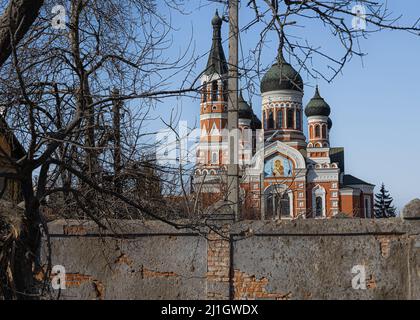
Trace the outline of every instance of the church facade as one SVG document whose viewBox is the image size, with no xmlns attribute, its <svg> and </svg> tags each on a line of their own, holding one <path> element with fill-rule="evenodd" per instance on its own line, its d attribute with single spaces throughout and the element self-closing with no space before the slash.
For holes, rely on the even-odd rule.
<svg viewBox="0 0 420 320">
<path fill-rule="evenodd" d="M 333 123 L 330 118 L 331 108 L 321 95 L 317 86 L 313 96 L 307 105 L 303 107 L 304 84 L 300 75 L 285 59 L 280 49 L 276 61 L 262 79 L 260 86 L 262 98 L 261 115 L 261 122 L 255 114 L 253 109 L 245 100 L 241 92 L 239 96 L 239 113 L 240 143 L 239 153 L 240 175 L 240 194 L 242 206 L 242 218 L 250 219 L 330 218 L 340 213 L 351 217 L 372 218 L 374 186 L 345 172 L 344 159 L 344 149 L 331 146 L 329 141 Z M 199 192 L 206 203 L 210 205 L 226 195 L 225 171 L 229 156 L 225 131 L 227 127 L 227 84 L 228 68 L 222 45 L 221 33 L 222 19 L 216 14 L 212 21 L 213 29 L 213 39 L 207 67 L 202 76 L 202 90 L 200 108 L 200 143 L 197 150 L 197 164 L 193 180 L 194 192 Z M 304 133 L 304 115 L 307 119 L 308 138 Z"/>
</svg>

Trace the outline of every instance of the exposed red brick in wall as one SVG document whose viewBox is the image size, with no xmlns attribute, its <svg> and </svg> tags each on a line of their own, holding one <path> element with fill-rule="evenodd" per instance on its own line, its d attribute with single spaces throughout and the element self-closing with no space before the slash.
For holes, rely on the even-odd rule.
<svg viewBox="0 0 420 320">
<path fill-rule="evenodd" d="M 141 271 L 142 278 L 163 278 L 174 277 L 178 277 L 178 274 L 177 274 L 173 272 L 162 272 L 158 271 L 150 270 L 144 267 L 143 267 Z"/>
<path fill-rule="evenodd" d="M 390 256 L 390 252 L 391 244 L 394 239 L 398 239 L 398 237 L 394 236 L 376 236 L 376 239 L 379 241 L 380 245 L 381 256 L 384 258 L 388 258 Z"/>
<path fill-rule="evenodd" d="M 287 293 L 273 293 L 267 292 L 266 287 L 269 281 L 267 278 L 258 279 L 253 275 L 248 275 L 245 273 L 235 269 L 233 283 L 234 287 L 234 299 L 240 300 L 247 299 L 267 299 L 286 300 L 290 299 L 292 295 L 291 292 Z"/>
<path fill-rule="evenodd" d="M 123 253 L 116 259 L 115 263 L 118 264 L 124 264 L 128 266 L 132 266 L 133 261 L 125 254 Z"/>
<path fill-rule="evenodd" d="M 366 287 L 369 289 L 375 289 L 377 285 L 376 284 L 376 280 L 374 276 L 372 274 L 366 281 Z"/>
<path fill-rule="evenodd" d="M 63 226 L 63 233 L 66 235 L 86 235 L 87 233 L 87 229 L 83 226 L 78 225 L 74 225 L 74 226 L 69 225 L 67 226 Z"/>
<path fill-rule="evenodd" d="M 66 287 L 69 288 L 77 288 L 81 286 L 82 284 L 87 283 L 91 283 L 95 291 L 96 295 L 96 296 L 99 300 L 103 300 L 105 295 L 105 286 L 100 281 L 95 279 L 91 276 L 78 273 L 70 273 L 66 274 Z"/>
<path fill-rule="evenodd" d="M 84 283 L 89 282 L 93 282 L 94 280 L 92 276 L 78 273 L 67 273 L 66 276 L 66 287 L 70 288 L 79 287 Z"/>
<path fill-rule="evenodd" d="M 210 232 L 208 241 L 207 264 L 207 282 L 220 283 L 228 285 L 230 281 L 230 241 L 222 236 L 214 232 Z M 208 299 L 229 299 L 229 292 L 222 293 L 213 291 L 210 289 L 207 293 Z"/>
</svg>

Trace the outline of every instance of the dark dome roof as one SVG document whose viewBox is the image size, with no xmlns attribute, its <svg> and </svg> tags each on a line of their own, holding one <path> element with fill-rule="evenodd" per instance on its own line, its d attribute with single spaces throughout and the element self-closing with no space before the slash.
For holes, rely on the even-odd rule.
<svg viewBox="0 0 420 320">
<path fill-rule="evenodd" d="M 223 22 L 222 18 L 219 15 L 219 14 L 217 9 L 215 15 L 212 20 L 212 25 L 215 26 L 221 26 Z"/>
<path fill-rule="evenodd" d="M 258 117 L 253 113 L 253 116 L 251 122 L 251 128 L 254 129 L 262 129 L 262 123 Z"/>
<path fill-rule="evenodd" d="M 300 75 L 290 64 L 286 62 L 284 58 L 281 50 L 279 50 L 279 54 L 276 62 L 269 70 L 264 76 L 261 82 L 261 93 L 272 91 L 281 90 L 293 90 L 303 92 L 303 81 Z"/>
<path fill-rule="evenodd" d="M 319 90 L 317 85 L 314 97 L 311 99 L 305 109 L 305 113 L 307 117 L 314 116 L 329 116 L 331 112 L 331 111 L 330 107 L 320 95 Z"/>
<path fill-rule="evenodd" d="M 238 106 L 239 118 L 244 119 L 252 119 L 253 113 L 253 111 L 249 104 L 245 101 L 243 97 L 242 90 L 241 90 L 239 95 L 238 102 Z"/>
<path fill-rule="evenodd" d="M 333 123 L 331 119 L 332 118 L 328 118 L 328 128 L 330 131 L 333 125 Z"/>
</svg>

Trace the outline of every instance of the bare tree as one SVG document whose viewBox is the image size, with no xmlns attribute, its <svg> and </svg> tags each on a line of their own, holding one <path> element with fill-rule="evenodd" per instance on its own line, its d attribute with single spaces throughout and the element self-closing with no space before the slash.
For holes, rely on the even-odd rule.
<svg viewBox="0 0 420 320">
<path fill-rule="evenodd" d="M 166 18 L 160 15 L 153 1 L 133 0 L 129 1 L 73 0 L 70 7 L 68 24 L 65 30 L 53 30 L 50 24 L 52 1 L 46 1 L 39 18 L 20 42 L 12 34 L 11 59 L 1 68 L 0 83 L 1 91 L 0 100 L 8 126 L 8 133 L 17 137 L 25 150 L 25 155 L 18 159 L 11 158 L 5 151 L 1 153 L 13 170 L 0 173 L 1 177 L 20 182 L 25 208 L 22 230 L 17 240 L 12 276 L 8 277 L 9 297 L 27 298 L 39 293 L 35 285 L 34 274 L 42 272 L 48 277 L 51 265 L 42 270 L 38 260 L 42 233 L 48 234 L 43 208 L 53 203 L 53 208 L 72 217 L 86 216 L 105 228 L 104 219 L 123 217 L 151 218 L 163 220 L 173 225 L 163 210 L 155 210 L 157 204 L 162 208 L 159 189 L 159 173 L 167 170 L 154 164 L 146 155 L 154 153 L 154 145 L 149 138 L 154 132 L 147 132 L 142 124 L 148 119 L 149 111 L 158 99 L 196 92 L 196 81 L 184 82 L 182 87 L 169 88 L 170 80 L 178 71 L 190 67 L 193 63 L 186 54 L 168 60 L 162 54 L 171 44 L 169 36 L 171 26 Z M 167 0 L 166 5 L 173 9 L 173 0 Z"/>
</svg>

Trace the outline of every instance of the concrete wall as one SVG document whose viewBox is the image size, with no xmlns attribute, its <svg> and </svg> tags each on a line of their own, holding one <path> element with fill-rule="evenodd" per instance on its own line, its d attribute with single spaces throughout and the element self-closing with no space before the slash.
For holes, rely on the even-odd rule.
<svg viewBox="0 0 420 320">
<path fill-rule="evenodd" d="M 205 227 L 199 235 L 197 230 L 177 229 L 160 222 L 120 221 L 111 223 L 113 230 L 100 233 L 92 222 L 82 224 L 72 221 L 58 221 L 50 224 L 53 265 L 64 265 L 67 273 L 67 289 L 62 291 L 61 296 L 66 299 L 384 299 L 420 299 L 420 220 L 404 220 L 399 218 L 382 220 L 337 219 L 325 220 L 304 220 L 269 222 L 248 221 L 234 224 L 213 222 L 217 232 L 208 232 Z M 366 289 L 356 290 L 352 288 L 352 268 L 357 265 L 364 266 L 366 271 Z M 41 258 L 46 262 L 46 245 Z"/>
</svg>

